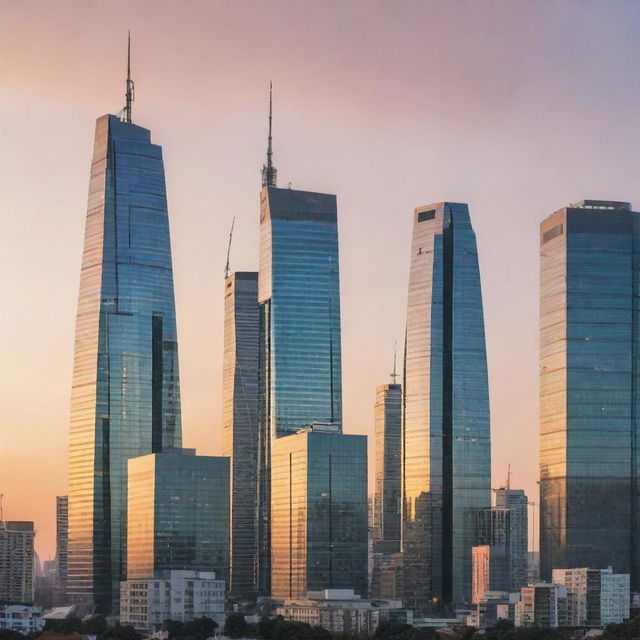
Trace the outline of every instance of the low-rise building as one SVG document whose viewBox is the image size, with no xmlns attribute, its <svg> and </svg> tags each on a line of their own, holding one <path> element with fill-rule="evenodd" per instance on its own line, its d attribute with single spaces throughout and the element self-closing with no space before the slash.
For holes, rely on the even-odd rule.
<svg viewBox="0 0 640 640">
<path fill-rule="evenodd" d="M 490 591 L 483 593 L 483 598 L 473 605 L 474 609 L 466 618 L 466 625 L 478 628 L 486 628 L 494 626 L 498 620 L 503 619 L 515 622 L 515 608 L 520 599 L 520 592 L 515 592 Z"/>
<path fill-rule="evenodd" d="M 0 629 L 4 629 L 16 631 L 24 635 L 26 635 L 40 631 L 44 626 L 44 622 L 41 607 L 28 603 L 0 603 Z"/>
<path fill-rule="evenodd" d="M 567 599 L 567 591 L 566 586 L 549 583 L 535 583 L 521 588 L 521 599 L 515 606 L 515 626 L 537 626 L 553 628 L 566 625 Z"/>
<path fill-rule="evenodd" d="M 216 621 L 221 629 L 225 624 L 225 614 L 226 584 L 224 580 L 217 580 L 214 572 L 204 572 L 181 570 L 167 571 L 162 577 L 147 579 L 131 579 L 121 583 L 120 619 L 121 625 L 132 625 L 137 631 L 153 633 L 160 630 L 165 620 L 169 619 L 182 622 L 189 622 L 196 618 L 207 617 Z"/>
<path fill-rule="evenodd" d="M 355 634 L 360 632 L 374 633 L 381 621 L 389 619 L 397 620 L 411 624 L 412 618 L 402 607 L 401 601 L 371 600 L 362 599 L 350 589 L 327 589 L 319 592 L 308 592 L 307 598 L 291 599 L 285 600 L 283 605 L 277 608 L 276 614 L 281 615 L 287 620 L 307 623 L 313 626 L 320 626 L 333 633 Z"/>
<path fill-rule="evenodd" d="M 575 568 L 569 569 L 553 569 L 553 583 L 565 585 L 567 592 L 567 623 L 572 626 L 592 626 L 596 627 L 621 623 L 630 618 L 630 574 L 614 574 L 611 566 L 606 569 Z"/>
</svg>

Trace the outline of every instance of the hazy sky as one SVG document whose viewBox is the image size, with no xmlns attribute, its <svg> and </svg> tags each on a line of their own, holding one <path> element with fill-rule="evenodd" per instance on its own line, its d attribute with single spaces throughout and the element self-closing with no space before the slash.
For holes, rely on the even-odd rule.
<svg viewBox="0 0 640 640">
<path fill-rule="evenodd" d="M 485 308 L 491 392 L 494 486 L 504 481 L 509 461 L 513 471 L 512 486 L 524 487 L 537 502 L 538 223 L 552 211 L 581 198 L 625 199 L 639 207 L 640 3 L 617 0 L 321 1 L 126 1 L 0 0 L 0 493 L 4 493 L 5 518 L 36 520 L 38 550 L 44 560 L 55 553 L 55 494 L 66 494 L 66 456 L 75 317 L 94 123 L 99 115 L 119 112 L 123 104 L 127 28 L 131 30 L 136 100 L 132 115 L 164 149 L 174 261 L 185 444 L 204 454 L 220 453 L 224 260 L 231 218 L 237 216 L 231 267 L 240 270 L 257 269 L 260 171 L 266 145 L 266 112 L 269 80 L 274 80 L 274 150 L 280 185 L 338 194 L 340 233 L 345 431 L 372 434 L 375 387 L 390 380 L 394 339 L 402 344 L 413 207 L 443 200 L 468 202 L 478 241 Z"/>
</svg>

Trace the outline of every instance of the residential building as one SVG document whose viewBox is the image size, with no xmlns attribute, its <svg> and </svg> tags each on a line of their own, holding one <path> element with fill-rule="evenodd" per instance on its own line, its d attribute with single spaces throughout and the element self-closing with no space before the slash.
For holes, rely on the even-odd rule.
<svg viewBox="0 0 640 640">
<path fill-rule="evenodd" d="M 294 434 L 274 440 L 272 454 L 272 499 L 271 503 L 272 549 L 272 597 L 276 599 L 292 599 L 306 597 L 307 592 L 328 589 L 351 589 L 359 596 L 366 597 L 368 577 L 367 566 L 367 436 L 341 434 L 335 426 L 313 425 Z"/>
<path fill-rule="evenodd" d="M 0 630 L 9 630 L 14 631 L 26 636 L 37 633 L 43 629 L 44 625 L 44 620 L 42 616 L 42 607 L 29 603 L 4 603 L 0 602 Z"/>
<path fill-rule="evenodd" d="M 215 572 L 219 580 L 226 581 L 229 565 L 229 461 L 228 457 L 198 456 L 193 449 L 166 449 L 161 453 L 155 453 L 129 460 L 128 497 L 127 580 L 152 579 L 166 571 L 179 570 Z"/>
<path fill-rule="evenodd" d="M 119 611 L 120 581 L 126 576 L 127 501 L 127 460 L 181 445 L 181 420 L 176 319 L 169 226 L 162 149 L 151 142 L 150 131 L 131 122 L 132 81 L 127 79 L 127 103 L 122 118 L 106 114 L 96 121 L 77 315 L 70 420 L 68 512 L 68 597 L 75 602 L 82 601 L 101 614 Z"/>
<path fill-rule="evenodd" d="M 540 224 L 540 529 L 541 579 L 551 579 L 552 568 L 612 566 L 615 573 L 630 573 L 632 591 L 640 590 L 640 513 L 638 509 L 640 413 L 635 410 L 640 380 L 640 369 L 636 366 L 640 353 L 640 307 L 637 303 L 640 281 L 637 265 L 640 258 L 640 217 L 627 202 L 584 200 L 558 210 Z"/>
<path fill-rule="evenodd" d="M 408 300 L 404 373 L 402 548 L 405 558 L 405 604 L 420 614 L 427 613 L 435 604 L 469 602 L 472 594 L 472 548 L 476 542 L 476 511 L 491 506 L 489 403 L 483 308 L 476 242 L 466 204 L 443 202 L 417 208 L 414 213 Z"/>
<path fill-rule="evenodd" d="M 231 468 L 230 594 L 234 599 L 248 600 L 255 597 L 257 588 L 256 577 L 257 545 L 258 401 L 258 351 L 259 339 L 258 274 L 254 272 L 235 272 L 226 276 L 225 285 L 224 353 L 223 376 L 223 455 L 229 457 Z"/>
<path fill-rule="evenodd" d="M 553 583 L 565 585 L 567 592 L 567 623 L 571 626 L 592 626 L 597 627 L 612 624 L 619 624 L 629 619 L 630 615 L 630 574 L 614 574 L 612 568 L 603 569 L 577 568 L 569 569 L 553 569 Z"/>
<path fill-rule="evenodd" d="M 397 541 L 380 541 L 373 541 L 371 559 L 371 578 L 370 597 L 374 599 L 393 600 L 401 600 L 404 594 L 403 585 L 403 568 L 402 555 L 398 550 Z"/>
<path fill-rule="evenodd" d="M 486 592 L 508 592 L 510 582 L 508 549 L 504 543 L 496 545 L 481 545 L 472 547 L 472 597 L 471 602 L 475 604 L 484 601 Z"/>
<path fill-rule="evenodd" d="M 217 579 L 215 572 L 185 571 L 173 570 L 160 573 L 157 577 L 150 579 L 132 579 L 122 582 L 120 604 L 120 624 L 133 626 L 137 631 L 144 633 L 155 633 L 161 630 L 166 619 L 182 622 L 188 622 L 198 618 L 207 617 L 213 619 L 222 631 L 225 621 L 226 586 L 225 581 Z"/>
<path fill-rule="evenodd" d="M 567 590 L 565 586 L 548 583 L 535 583 L 521 588 L 521 597 L 515 608 L 515 626 L 539 626 L 553 628 L 567 625 Z"/>
<path fill-rule="evenodd" d="M 509 620 L 515 623 L 515 611 L 517 603 L 520 601 L 520 593 L 511 592 L 488 591 L 483 594 L 482 599 L 475 603 L 472 611 L 466 618 L 466 625 L 482 629 L 495 626 L 499 620 Z"/>
<path fill-rule="evenodd" d="M 495 509 L 509 509 L 510 513 L 509 520 L 510 532 L 509 536 L 510 542 L 509 556 L 510 569 L 510 582 L 509 591 L 513 592 L 517 591 L 528 583 L 528 509 L 529 501 L 523 489 L 512 489 L 508 486 L 495 490 Z"/>
<path fill-rule="evenodd" d="M 0 601 L 27 603 L 34 603 L 34 540 L 35 536 L 34 523 L 30 521 L 0 521 Z"/>
<path fill-rule="evenodd" d="M 68 496 L 56 496 L 56 558 L 55 556 L 57 589 L 56 597 L 54 598 L 56 606 L 66 604 L 66 595 L 68 568 Z"/>
</svg>

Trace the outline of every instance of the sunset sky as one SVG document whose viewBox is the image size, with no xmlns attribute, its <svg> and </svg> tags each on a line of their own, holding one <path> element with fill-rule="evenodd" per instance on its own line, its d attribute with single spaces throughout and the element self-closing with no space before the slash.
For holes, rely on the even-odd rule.
<svg viewBox="0 0 640 640">
<path fill-rule="evenodd" d="M 634 1 L 546 0 L 350 0 L 100 1 L 0 0 L 0 484 L 6 519 L 35 520 L 41 560 L 55 553 L 55 495 L 66 493 L 66 463 L 75 317 L 94 125 L 98 116 L 123 108 L 127 29 L 132 33 L 132 68 L 137 91 L 132 116 L 164 150 L 172 237 L 183 407 L 183 443 L 203 454 L 218 454 L 221 446 L 221 390 L 224 264 L 230 221 L 236 217 L 231 267 L 254 271 L 258 264 L 260 170 L 265 154 L 269 80 L 274 83 L 274 155 L 280 186 L 337 193 L 340 238 L 345 432 L 373 434 L 375 386 L 389 381 L 395 340 L 403 341 L 413 207 L 444 200 L 467 202 L 477 236 L 484 298 L 491 394 L 494 487 L 503 482 L 511 462 L 513 487 L 523 487 L 537 503 L 538 225 L 551 212 L 581 198 L 625 200 L 640 208 L 640 4 Z M 373 442 L 370 438 L 370 479 L 373 471 Z"/>
</svg>

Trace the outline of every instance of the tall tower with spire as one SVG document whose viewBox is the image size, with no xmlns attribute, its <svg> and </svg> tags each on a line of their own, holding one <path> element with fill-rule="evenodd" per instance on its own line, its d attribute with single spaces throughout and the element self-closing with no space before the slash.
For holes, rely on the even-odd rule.
<svg viewBox="0 0 640 640">
<path fill-rule="evenodd" d="M 127 463 L 130 458 L 181 446 L 181 420 L 176 319 L 168 213 L 162 150 L 151 142 L 150 131 L 131 123 L 131 104 L 134 98 L 128 55 L 126 104 L 121 117 L 107 114 L 97 119 L 90 182 L 76 324 L 75 350 L 70 418 L 68 566 L 68 593 L 71 601 L 83 602 L 102 614 L 118 613 L 120 581 L 126 579 Z"/>
<path fill-rule="evenodd" d="M 263 165 L 262 174 L 262 187 L 270 186 L 275 187 L 277 183 L 277 170 L 273 164 L 272 135 L 272 82 L 270 82 L 269 99 L 269 124 L 268 135 L 267 158 L 267 162 Z"/>
</svg>

